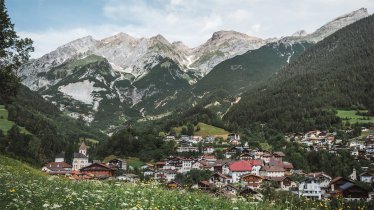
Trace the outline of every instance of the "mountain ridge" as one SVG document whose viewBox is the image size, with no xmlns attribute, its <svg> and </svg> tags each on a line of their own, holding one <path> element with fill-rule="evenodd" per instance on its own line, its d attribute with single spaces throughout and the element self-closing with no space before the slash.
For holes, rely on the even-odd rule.
<svg viewBox="0 0 374 210">
<path fill-rule="evenodd" d="M 169 42 L 163 35 L 158 35 L 148 38 L 137 38 L 125 33 L 120 33 L 97 41 L 91 36 L 87 36 L 68 43 L 45 55 L 38 59 L 31 61 L 19 70 L 24 84 L 33 90 L 37 91 L 47 99 L 57 104 L 61 110 L 68 111 L 70 115 L 76 118 L 81 117 L 87 121 L 95 124 L 99 119 L 96 115 L 106 118 L 105 122 L 110 123 L 110 118 L 102 113 L 109 110 L 115 114 L 116 124 L 134 117 L 138 118 L 150 114 L 166 114 L 159 111 L 163 110 L 172 111 L 170 106 L 175 102 L 168 103 L 178 97 L 180 92 L 192 92 L 188 96 L 191 106 L 197 103 L 195 99 L 203 97 L 208 93 L 212 93 L 204 103 L 208 104 L 232 104 L 231 99 L 235 99 L 247 88 L 266 79 L 291 60 L 305 50 L 307 46 L 314 44 L 329 34 L 367 15 L 367 9 L 361 9 L 336 18 L 311 34 L 300 31 L 291 36 L 278 39 L 262 39 L 238 32 L 232 31 L 216 31 L 206 42 L 195 48 L 190 48 L 181 42 Z M 266 61 L 260 63 L 255 60 L 245 64 L 245 69 L 238 61 L 252 55 L 260 56 L 257 60 L 263 58 L 275 59 L 279 61 L 270 66 L 266 66 Z M 85 88 L 88 92 L 84 98 L 74 92 L 74 87 Z M 216 91 L 222 87 L 218 81 L 224 81 L 230 92 Z M 235 70 L 236 76 L 228 76 L 223 79 L 221 75 L 227 75 L 229 69 Z M 216 99 L 224 95 L 231 100 L 208 101 Z M 223 65 L 232 59 L 238 64 Z M 229 78 L 238 78 L 240 82 L 235 82 Z M 163 64 L 167 58 L 169 65 Z M 174 89 L 168 84 L 176 84 Z M 261 53 L 263 47 L 268 48 Z M 170 79 L 162 82 L 162 78 Z M 251 82 L 245 83 L 244 78 Z M 205 82 L 210 79 L 213 83 Z M 86 62 L 93 58 L 91 63 Z"/>
</svg>

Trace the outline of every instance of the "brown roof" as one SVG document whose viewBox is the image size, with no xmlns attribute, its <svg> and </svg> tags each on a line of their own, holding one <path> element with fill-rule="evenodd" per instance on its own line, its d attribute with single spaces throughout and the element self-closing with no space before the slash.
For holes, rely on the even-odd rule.
<svg viewBox="0 0 374 210">
<path fill-rule="evenodd" d="M 283 176 L 281 177 L 269 177 L 265 178 L 268 180 L 275 181 L 282 181 L 287 178 L 289 177 Z"/>
<path fill-rule="evenodd" d="M 72 168 L 72 166 L 64 162 L 52 162 L 48 163 L 44 166 L 46 167 L 50 170 L 54 171 L 58 171 L 63 170 L 66 168 Z"/>
<path fill-rule="evenodd" d="M 228 176 L 218 172 L 217 172 L 211 176 L 217 175 L 223 178 L 227 179 L 231 179 L 232 178 Z"/>
<path fill-rule="evenodd" d="M 286 155 L 282 152 L 278 151 L 280 152 L 274 152 L 273 154 L 274 156 L 285 157 Z"/>
<path fill-rule="evenodd" d="M 279 166 L 264 166 L 263 169 L 264 170 L 268 172 L 280 172 L 278 171 L 284 172 L 285 170 L 283 167 Z"/>
<path fill-rule="evenodd" d="M 343 177 L 337 176 L 339 177 L 334 178 L 330 183 L 331 184 L 333 184 L 341 180 L 343 180 L 347 182 L 351 182 L 352 183 L 352 181 L 350 181 L 350 180 Z"/>
<path fill-rule="evenodd" d="M 92 164 L 87 166 L 80 169 L 80 171 L 82 171 L 99 170 L 104 171 L 102 170 L 108 171 L 112 171 L 116 170 L 106 165 L 98 163 L 94 163 Z"/>
<path fill-rule="evenodd" d="M 260 176 L 253 174 L 245 174 L 241 176 L 241 178 L 249 176 L 259 177 L 257 178 L 265 179 L 261 176 Z"/>
</svg>

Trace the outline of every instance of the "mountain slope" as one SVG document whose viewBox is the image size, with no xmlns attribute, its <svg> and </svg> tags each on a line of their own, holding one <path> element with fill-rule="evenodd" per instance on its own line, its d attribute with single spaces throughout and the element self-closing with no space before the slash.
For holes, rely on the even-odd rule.
<svg viewBox="0 0 374 210">
<path fill-rule="evenodd" d="M 4 103 L 8 113 L 8 120 L 13 122 L 20 127 L 24 127 L 27 131 L 25 134 L 16 127 L 10 128 L 7 138 L 0 138 L 0 151 L 8 154 L 19 157 L 23 159 L 36 164 L 40 164 L 50 160 L 58 153 L 65 151 L 70 156 L 76 147 L 80 137 L 85 138 L 90 138 L 98 140 L 105 140 L 107 136 L 96 130 L 88 127 L 82 122 L 73 119 L 64 115 L 52 104 L 48 102 L 36 93 L 29 90 L 26 86 L 21 86 L 17 92 L 17 96 L 10 102 Z"/>
<path fill-rule="evenodd" d="M 225 119 L 231 122 L 236 122 L 243 127 L 255 122 L 267 123 L 271 126 L 287 131 L 302 131 L 308 129 L 320 128 L 324 129 L 339 122 L 332 108 L 353 108 L 357 107 L 369 109 L 373 114 L 374 110 L 374 84 L 372 79 L 374 75 L 374 15 L 356 22 L 336 32 L 307 50 L 303 55 L 280 71 L 268 84 L 244 94 L 242 100 L 227 113 Z"/>
</svg>

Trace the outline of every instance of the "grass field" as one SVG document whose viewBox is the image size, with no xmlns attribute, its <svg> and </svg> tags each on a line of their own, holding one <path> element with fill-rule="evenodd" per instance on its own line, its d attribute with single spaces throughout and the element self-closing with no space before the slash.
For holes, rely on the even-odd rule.
<svg viewBox="0 0 374 210">
<path fill-rule="evenodd" d="M 9 121 L 8 118 L 8 112 L 5 108 L 4 105 L 0 105 L 0 130 L 2 130 L 5 135 L 7 134 L 8 130 L 10 130 L 15 123 L 13 121 Z M 21 130 L 22 133 L 31 134 L 24 128 L 19 126 Z"/>
<path fill-rule="evenodd" d="M 97 144 L 100 142 L 98 140 L 90 138 L 85 138 L 81 137 L 79 138 L 80 142 L 84 140 L 84 139 L 88 142 L 93 144 Z"/>
<path fill-rule="evenodd" d="M 130 157 L 126 159 L 127 161 L 128 166 L 130 166 L 134 168 L 139 168 L 144 165 L 145 165 L 145 162 L 140 161 L 139 158 L 134 157 Z"/>
<path fill-rule="evenodd" d="M 147 209 L 158 210 L 181 210 L 185 209 L 202 210 L 208 209 L 215 210 L 233 210 L 260 209 L 264 210 L 273 209 L 279 210 L 290 209 L 313 209 L 317 210 L 334 209 L 370 209 L 369 204 L 360 202 L 355 205 L 348 205 L 338 202 L 333 209 L 327 201 L 314 201 L 303 198 L 299 198 L 296 196 L 279 198 L 275 200 L 254 202 L 243 197 L 229 199 L 212 195 L 200 191 L 174 190 L 166 190 L 161 183 L 153 182 L 128 183 L 115 181 L 74 181 L 63 177 L 51 176 L 42 173 L 39 169 L 35 169 L 24 163 L 0 155 L 0 209 L 75 209 L 79 210 L 88 209 L 108 209 L 113 210 L 120 209 L 143 210 Z"/>
<path fill-rule="evenodd" d="M 337 116 L 340 118 L 345 122 L 347 122 L 347 120 L 350 124 L 361 123 L 374 123 L 374 117 L 369 117 L 369 119 L 364 119 L 364 117 L 367 118 L 367 116 L 365 116 L 357 115 L 356 112 L 358 111 L 354 110 L 337 110 Z M 360 110 L 361 113 L 367 112 L 367 110 Z"/>
<path fill-rule="evenodd" d="M 195 130 L 199 125 L 200 129 L 199 131 L 195 131 L 195 133 L 194 135 L 199 136 L 205 137 L 208 136 L 223 137 L 221 138 L 227 139 L 229 132 L 221 128 L 199 122 L 196 127 L 195 125 Z M 177 127 L 175 130 L 179 136 L 182 130 L 182 127 Z"/>
</svg>

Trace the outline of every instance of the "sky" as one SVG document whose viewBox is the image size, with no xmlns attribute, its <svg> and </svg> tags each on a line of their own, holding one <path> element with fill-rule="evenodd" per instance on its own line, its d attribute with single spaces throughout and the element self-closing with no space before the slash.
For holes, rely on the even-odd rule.
<svg viewBox="0 0 374 210">
<path fill-rule="evenodd" d="M 19 36 L 33 38 L 35 50 L 31 57 L 37 58 L 72 40 L 90 35 L 97 40 L 123 32 L 136 37 L 150 37 L 161 34 L 171 42 L 180 40 L 190 47 L 195 47 L 203 43 L 212 36 L 214 32 L 221 30 L 232 30 L 263 38 L 269 38 L 286 36 L 303 29 L 310 33 L 339 16 L 364 7 L 372 14 L 374 10 L 374 0 L 6 0 L 6 6 L 11 19 Z"/>
</svg>

